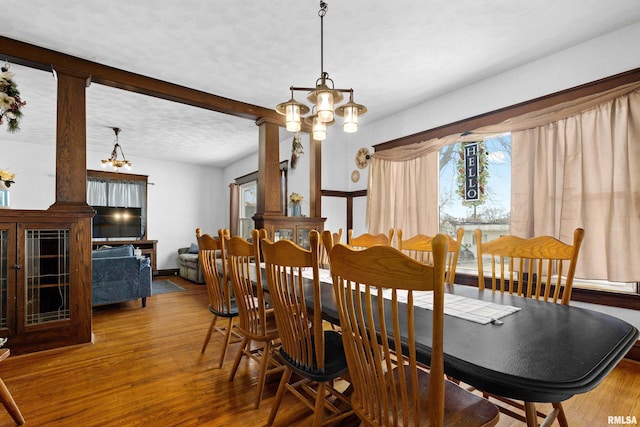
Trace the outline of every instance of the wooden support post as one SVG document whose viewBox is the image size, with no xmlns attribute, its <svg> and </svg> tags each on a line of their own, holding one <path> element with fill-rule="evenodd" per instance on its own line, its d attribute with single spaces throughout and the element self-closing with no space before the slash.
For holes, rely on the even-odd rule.
<svg viewBox="0 0 640 427">
<path fill-rule="evenodd" d="M 85 90 L 90 80 L 90 76 L 82 73 L 61 69 L 56 69 L 58 83 L 57 96 L 56 168 L 56 200 L 50 209 L 58 209 L 87 211 L 91 209 L 86 203 L 86 103 Z"/>
<path fill-rule="evenodd" d="M 257 229 L 264 228 L 264 217 L 279 217 L 283 216 L 281 210 L 281 181 L 279 166 L 279 125 L 265 121 L 259 121 L 259 157 L 258 174 L 257 197 L 257 211 L 253 218 Z"/>
</svg>

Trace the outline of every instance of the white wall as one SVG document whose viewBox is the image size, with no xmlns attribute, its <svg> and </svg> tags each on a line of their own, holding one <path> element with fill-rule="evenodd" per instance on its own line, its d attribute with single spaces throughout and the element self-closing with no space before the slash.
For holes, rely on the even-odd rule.
<svg viewBox="0 0 640 427">
<path fill-rule="evenodd" d="M 186 246 L 195 241 L 195 228 L 200 227 L 204 230 L 217 230 L 224 221 L 224 211 L 228 210 L 218 197 L 222 187 L 222 169 L 201 167 L 188 164 L 131 157 L 133 168 L 130 173 L 149 175 L 148 181 L 153 184 L 148 186 L 148 239 L 158 240 L 157 251 L 157 269 L 177 269 L 177 249 Z M 47 145 L 33 144 L 0 139 L 0 168 L 7 168 L 16 175 L 15 182 L 11 187 L 11 208 L 16 209 L 26 209 L 45 210 L 55 202 L 55 144 Z M 100 169 L 100 161 L 106 153 L 87 152 L 87 169 Z"/>
</svg>

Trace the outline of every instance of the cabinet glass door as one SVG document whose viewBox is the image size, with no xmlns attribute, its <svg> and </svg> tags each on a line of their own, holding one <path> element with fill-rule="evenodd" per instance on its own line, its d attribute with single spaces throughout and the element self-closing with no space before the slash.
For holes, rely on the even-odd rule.
<svg viewBox="0 0 640 427">
<path fill-rule="evenodd" d="M 274 241 L 283 240 L 288 240 L 295 241 L 294 238 L 294 230 L 291 228 L 278 228 L 274 230 Z"/>
<path fill-rule="evenodd" d="M 306 249 L 310 249 L 309 234 L 312 228 L 298 228 L 298 232 L 297 241 L 300 246 Z"/>
<path fill-rule="evenodd" d="M 25 325 L 31 326 L 70 318 L 70 229 L 26 229 L 25 263 Z"/>
</svg>

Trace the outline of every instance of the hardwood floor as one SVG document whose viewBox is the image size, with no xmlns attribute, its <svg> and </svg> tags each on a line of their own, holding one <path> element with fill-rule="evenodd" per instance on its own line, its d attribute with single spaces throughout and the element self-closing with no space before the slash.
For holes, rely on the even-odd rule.
<svg viewBox="0 0 640 427">
<path fill-rule="evenodd" d="M 204 355 L 199 353 L 210 321 L 205 287 L 171 276 L 172 281 L 184 287 L 187 291 L 156 295 L 148 299 L 146 309 L 141 309 L 139 301 L 94 309 L 94 343 L 90 344 L 19 356 L 11 356 L 0 364 L 0 373 L 26 419 L 29 426 L 262 426 L 266 423 L 279 379 L 274 377 L 268 382 L 260 409 L 254 409 L 254 390 L 257 374 L 257 366 L 243 362 L 233 382 L 228 382 L 228 374 L 238 343 L 231 346 L 223 369 L 217 369 L 218 351 L 223 336 L 214 334 Z M 574 397 L 564 404 L 570 426 L 608 426 L 607 416 L 634 416 L 640 421 L 640 363 L 624 361 L 594 391 Z M 288 393 L 276 419 L 276 426 L 301 426 L 309 424 L 311 413 Z M 15 425 L 8 414 L 0 408 L 0 427 Z M 502 427 L 523 425 L 503 415 L 498 425 Z M 357 419 L 341 425 L 358 425 Z"/>
</svg>

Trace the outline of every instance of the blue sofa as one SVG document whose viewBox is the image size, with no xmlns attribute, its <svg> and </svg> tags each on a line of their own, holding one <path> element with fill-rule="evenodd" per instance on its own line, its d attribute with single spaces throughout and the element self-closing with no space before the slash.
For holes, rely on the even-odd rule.
<svg viewBox="0 0 640 427">
<path fill-rule="evenodd" d="M 134 249 L 132 245 L 113 247 L 103 247 L 92 251 L 92 306 L 117 303 L 141 298 L 142 307 L 146 307 L 146 298 L 151 296 L 151 288 L 152 274 L 149 259 L 145 257 L 137 258 L 134 254 Z"/>
</svg>

